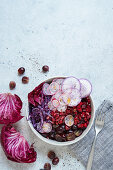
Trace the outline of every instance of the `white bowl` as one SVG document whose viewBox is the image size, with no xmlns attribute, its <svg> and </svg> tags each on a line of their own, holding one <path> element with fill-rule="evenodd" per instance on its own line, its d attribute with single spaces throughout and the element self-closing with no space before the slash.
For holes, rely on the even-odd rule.
<svg viewBox="0 0 113 170">
<path fill-rule="evenodd" d="M 60 146 L 65 146 L 73 144 L 79 141 L 85 136 L 86 136 L 90 129 L 91 129 L 94 119 L 95 115 L 94 111 L 94 107 L 93 102 L 91 97 L 90 95 L 91 105 L 91 118 L 87 127 L 79 137 L 75 138 L 75 140 L 63 142 L 59 142 L 54 140 L 48 139 L 44 137 L 39 133 L 35 130 L 32 124 L 29 119 L 28 119 L 28 123 L 30 127 L 36 136 L 38 137 L 43 141 L 49 144 Z M 53 79 L 58 78 L 67 78 L 65 77 L 56 77 L 49 79 L 44 82 L 51 82 Z M 27 114 L 27 118 L 28 118 L 29 112 L 28 105 L 27 107 L 27 111 L 28 109 Z"/>
</svg>

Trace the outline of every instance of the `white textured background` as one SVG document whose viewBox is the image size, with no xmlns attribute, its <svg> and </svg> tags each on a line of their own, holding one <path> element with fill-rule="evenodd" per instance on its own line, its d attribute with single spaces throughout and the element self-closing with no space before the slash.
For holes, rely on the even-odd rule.
<svg viewBox="0 0 113 170">
<path fill-rule="evenodd" d="M 73 75 L 79 78 L 87 78 L 93 83 L 93 91 L 92 95 L 96 109 L 103 99 L 107 98 L 113 101 L 113 0 L 37 0 L 0 0 L 0 92 L 9 92 L 8 83 L 12 80 L 16 81 L 17 85 L 16 89 L 12 91 L 20 96 L 25 104 L 27 100 L 27 93 L 42 81 L 48 78 L 56 76 L 66 76 Z M 72 155 L 66 147 L 55 147 L 44 143 L 37 138 L 34 135 L 28 126 L 25 117 L 21 121 L 16 124 L 17 127 L 30 143 L 35 142 L 35 147 L 38 154 L 36 163 L 30 164 L 18 164 L 7 160 L 0 146 L 0 170 L 22 170 L 26 169 L 31 170 L 38 170 L 43 167 L 44 163 L 49 161 L 47 157 L 47 153 L 49 149 L 54 149 L 59 157 L 60 158 L 60 162 L 58 166 L 52 167 L 53 170 L 84 170 L 84 168 L 80 162 Z M 30 81 L 28 85 L 23 85 L 21 82 L 21 78 L 17 74 L 17 69 L 23 65 L 26 69 L 25 75 L 30 76 Z M 50 65 L 50 72 L 44 75 L 41 71 L 41 67 L 45 64 Z M 23 106 L 23 115 L 25 115 L 25 106 Z"/>
</svg>

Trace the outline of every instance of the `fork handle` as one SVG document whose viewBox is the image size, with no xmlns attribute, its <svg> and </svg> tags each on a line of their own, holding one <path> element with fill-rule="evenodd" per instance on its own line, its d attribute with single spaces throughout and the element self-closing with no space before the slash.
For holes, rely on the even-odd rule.
<svg viewBox="0 0 113 170">
<path fill-rule="evenodd" d="M 91 151 L 89 155 L 87 166 L 86 170 L 91 170 L 92 166 L 93 158 L 94 154 L 94 150 L 96 141 L 96 136 L 95 136 L 92 146 Z"/>
</svg>

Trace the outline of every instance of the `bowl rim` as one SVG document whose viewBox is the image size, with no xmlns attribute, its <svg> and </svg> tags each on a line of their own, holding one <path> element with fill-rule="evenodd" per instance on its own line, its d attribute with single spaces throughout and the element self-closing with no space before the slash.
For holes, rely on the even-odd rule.
<svg viewBox="0 0 113 170">
<path fill-rule="evenodd" d="M 61 142 L 59 142 L 55 140 L 48 139 L 42 136 L 39 132 L 35 130 L 29 118 L 28 119 L 29 113 L 29 104 L 27 101 L 27 109 L 26 107 L 27 111 L 26 110 L 27 117 L 27 121 L 30 127 L 34 134 L 38 137 L 43 141 L 49 144 L 57 146 L 67 146 L 75 143 L 79 141 L 86 136 L 89 131 L 91 128 L 93 124 L 95 116 L 94 107 L 93 101 L 91 96 L 89 96 L 91 101 L 91 118 L 87 127 L 80 136 L 71 141 Z M 58 78 L 56 79 L 61 78 L 67 78 L 65 77 L 52 77 L 54 78 L 50 78 L 42 82 L 51 82 L 53 79 Z"/>
</svg>

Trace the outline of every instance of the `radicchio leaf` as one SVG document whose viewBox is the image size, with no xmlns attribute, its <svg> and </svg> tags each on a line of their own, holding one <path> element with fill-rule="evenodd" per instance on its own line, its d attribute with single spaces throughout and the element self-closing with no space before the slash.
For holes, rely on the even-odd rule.
<svg viewBox="0 0 113 170">
<path fill-rule="evenodd" d="M 20 115 L 21 110 L 22 106 L 22 102 L 20 98 L 16 94 L 12 95 L 11 93 L 4 93 L 0 94 L 0 124 L 5 124 L 14 123 L 18 121 L 24 117 Z"/>
<path fill-rule="evenodd" d="M 42 91 L 41 91 L 44 83 L 41 83 L 40 85 L 36 87 L 33 91 L 28 94 L 28 99 L 29 103 L 30 103 L 35 106 L 37 106 L 37 102 L 39 104 L 41 104 L 42 101 L 40 100 L 43 99 L 42 95 L 43 95 Z"/>
<path fill-rule="evenodd" d="M 19 163 L 31 163 L 36 161 L 37 154 L 36 153 L 33 147 L 33 145 L 30 146 L 23 136 L 18 132 L 15 129 L 15 128 L 10 125 L 5 126 L 7 125 L 5 125 L 2 129 L 1 134 L 1 143 L 4 151 L 8 159 Z"/>
</svg>

